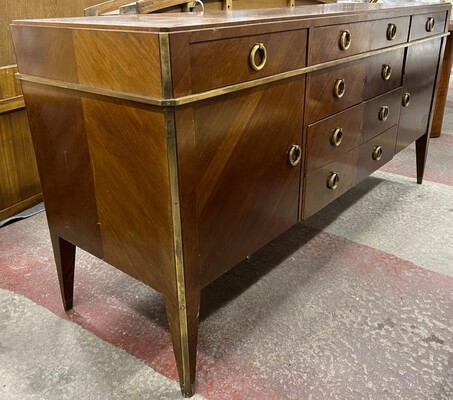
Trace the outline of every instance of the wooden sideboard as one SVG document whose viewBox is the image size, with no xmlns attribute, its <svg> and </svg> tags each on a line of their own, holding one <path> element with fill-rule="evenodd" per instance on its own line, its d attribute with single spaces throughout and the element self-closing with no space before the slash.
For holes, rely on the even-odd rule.
<svg viewBox="0 0 453 400">
<path fill-rule="evenodd" d="M 76 245 L 161 292 L 164 297 L 182 391 L 187 397 L 194 393 L 200 290 L 205 286 L 290 227 L 321 209 L 388 161 L 409 143 L 416 142 L 418 183 L 422 182 L 432 117 L 432 105 L 451 7 L 443 3 L 416 5 L 412 3 L 394 6 L 377 4 L 337 4 L 269 10 L 141 16 L 122 16 L 16 21 L 12 27 L 18 63 L 36 155 L 65 310 L 73 307 L 73 288 Z"/>
</svg>

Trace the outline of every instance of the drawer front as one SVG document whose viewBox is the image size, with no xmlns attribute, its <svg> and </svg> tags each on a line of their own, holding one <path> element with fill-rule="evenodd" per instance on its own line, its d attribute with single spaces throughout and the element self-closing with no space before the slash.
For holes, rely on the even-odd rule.
<svg viewBox="0 0 453 400">
<path fill-rule="evenodd" d="M 382 48 L 404 43 L 408 41 L 410 21 L 410 17 L 409 16 L 405 17 L 394 18 L 374 21 L 372 23 L 370 34 L 370 50 Z"/>
<path fill-rule="evenodd" d="M 356 182 L 356 171 L 360 146 L 343 155 L 332 162 L 319 169 L 315 172 L 305 177 L 305 193 L 303 219 L 307 218 L 315 213 L 351 188 Z M 329 188 L 328 185 L 332 183 L 333 174 L 337 174 L 338 180 L 335 187 Z"/>
<path fill-rule="evenodd" d="M 364 104 L 360 104 L 308 126 L 307 132 L 306 149 L 306 170 L 308 175 L 314 171 L 332 161 L 339 156 L 360 145 L 362 139 Z"/>
<path fill-rule="evenodd" d="M 308 114 L 308 123 L 311 123 L 362 102 L 365 76 L 366 70 L 366 60 L 362 60 L 352 63 L 348 63 L 326 69 L 321 70 L 308 74 L 307 85 L 308 85 L 307 94 L 306 107 Z M 340 97 L 336 91 L 341 89 L 338 84 L 341 80 L 344 83 L 343 92 Z"/>
<path fill-rule="evenodd" d="M 382 94 L 399 87 L 402 85 L 402 75 L 404 56 L 404 49 L 398 49 L 400 50 L 393 51 L 369 58 L 367 61 L 366 73 L 364 89 L 364 98 L 369 99 L 378 95 Z"/>
<path fill-rule="evenodd" d="M 310 47 L 309 65 L 312 65 L 353 55 L 405 42 L 407 41 L 409 28 L 410 17 L 395 18 L 330 26 L 314 28 L 313 37 Z M 388 25 L 392 25 L 395 27 L 390 33 Z"/>
<path fill-rule="evenodd" d="M 357 182 L 359 182 L 381 167 L 393 158 L 397 134 L 397 126 L 394 126 L 372 139 L 364 143 L 360 148 L 357 171 Z"/>
<path fill-rule="evenodd" d="M 306 63 L 307 30 L 289 31 L 204 42 L 190 44 L 190 63 L 192 86 L 193 93 L 221 87 L 305 67 Z"/>
<path fill-rule="evenodd" d="M 447 11 L 441 11 L 428 14 L 414 15 L 412 20 L 410 38 L 412 40 L 414 40 L 441 33 L 445 31 L 445 24 L 447 15 Z"/>
<path fill-rule="evenodd" d="M 366 102 L 364 106 L 364 114 L 363 141 L 366 141 L 372 138 L 393 126 L 398 124 L 401 110 L 402 87 L 401 87 L 393 91 L 375 98 Z"/>
</svg>

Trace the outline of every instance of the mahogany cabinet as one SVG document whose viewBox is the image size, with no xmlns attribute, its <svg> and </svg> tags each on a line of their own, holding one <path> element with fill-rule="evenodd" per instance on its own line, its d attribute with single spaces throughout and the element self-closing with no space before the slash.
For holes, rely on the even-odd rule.
<svg viewBox="0 0 453 400">
<path fill-rule="evenodd" d="M 73 287 L 76 245 L 163 293 L 183 395 L 191 396 L 194 392 L 200 289 L 296 223 L 318 211 L 387 162 L 407 143 L 417 141 L 418 182 L 422 181 L 431 121 L 431 109 L 451 6 L 441 3 L 415 5 L 411 3 L 394 6 L 377 4 L 340 4 L 267 10 L 167 15 L 94 17 L 45 20 L 17 21 L 12 25 L 18 63 L 36 155 L 65 310 L 73 307 Z"/>
</svg>

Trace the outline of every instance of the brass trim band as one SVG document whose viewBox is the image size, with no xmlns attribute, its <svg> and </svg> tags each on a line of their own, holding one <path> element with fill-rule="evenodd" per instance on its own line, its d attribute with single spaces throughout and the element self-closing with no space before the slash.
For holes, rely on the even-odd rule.
<svg viewBox="0 0 453 400">
<path fill-rule="evenodd" d="M 171 207 L 173 230 L 173 236 L 174 256 L 177 291 L 177 298 L 179 310 L 179 326 L 181 339 L 180 340 L 182 364 L 181 390 L 185 396 L 192 396 L 194 393 L 194 386 L 191 381 L 188 342 L 189 341 L 186 290 L 184 270 L 184 263 L 182 241 L 182 232 L 178 169 L 178 163 L 174 109 L 167 106 L 164 110 L 166 127 L 168 170 L 170 183 L 171 201 Z M 170 58 L 170 47 L 168 34 L 164 33 L 159 36 L 159 41 L 161 58 L 162 88 L 164 96 L 172 96 L 172 82 Z"/>
<path fill-rule="evenodd" d="M 247 89 L 316 71 L 338 65 L 359 60 L 373 56 L 408 47 L 448 36 L 448 31 L 411 42 L 375 50 L 346 57 L 336 60 L 326 62 L 253 80 L 239 83 L 219 88 L 175 98 L 160 98 L 108 89 L 77 83 L 69 82 L 17 73 L 16 77 L 21 80 L 54 87 L 111 97 L 147 104 L 164 107 L 171 107 L 183 105 L 238 91 Z M 164 85 L 164 97 L 167 93 L 167 89 Z M 165 35 L 168 36 L 168 33 L 160 33 L 159 36 Z"/>
</svg>

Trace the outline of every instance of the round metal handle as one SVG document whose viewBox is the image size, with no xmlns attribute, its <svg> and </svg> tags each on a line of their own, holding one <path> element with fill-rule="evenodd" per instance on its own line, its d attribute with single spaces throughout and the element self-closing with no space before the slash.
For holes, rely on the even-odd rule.
<svg viewBox="0 0 453 400">
<path fill-rule="evenodd" d="M 341 32 L 339 43 L 339 46 L 341 50 L 346 50 L 350 48 L 351 42 L 351 34 L 349 30 L 345 30 Z"/>
<path fill-rule="evenodd" d="M 393 40 L 396 38 L 397 32 L 397 26 L 394 24 L 388 24 L 386 35 L 388 40 Z"/>
<path fill-rule="evenodd" d="M 342 98 L 345 93 L 345 83 L 344 79 L 337 79 L 334 86 L 334 96 L 337 98 Z"/>
<path fill-rule="evenodd" d="M 288 161 L 290 165 L 294 167 L 298 165 L 300 163 L 302 156 L 302 151 L 300 147 L 300 146 L 293 144 L 290 148 L 288 155 Z"/>
<path fill-rule="evenodd" d="M 380 121 L 385 122 L 387 119 L 389 115 L 389 107 L 387 106 L 381 106 L 379 112 L 378 116 Z"/>
<path fill-rule="evenodd" d="M 372 159 L 376 161 L 378 161 L 382 158 L 383 152 L 383 148 L 380 146 L 376 146 L 373 151 L 372 154 Z"/>
<path fill-rule="evenodd" d="M 259 71 L 263 69 L 266 63 L 267 59 L 267 50 L 264 44 L 262 43 L 258 43 L 253 46 L 253 47 L 250 53 L 250 57 L 249 59 L 251 67 L 256 71 Z M 259 52 L 261 56 L 261 60 L 258 65 L 255 60 L 256 58 L 256 54 Z"/>
<path fill-rule="evenodd" d="M 427 21 L 425 27 L 426 31 L 428 32 L 432 32 L 434 28 L 435 24 L 435 19 L 433 17 L 429 17 Z"/>
<path fill-rule="evenodd" d="M 342 128 L 336 128 L 333 133 L 331 137 L 331 144 L 336 147 L 337 147 L 341 144 L 343 137 L 343 133 Z"/>
<path fill-rule="evenodd" d="M 386 64 L 382 66 L 382 75 L 381 73 L 382 79 L 386 80 L 386 81 L 390 79 L 392 72 L 392 67 L 390 65 Z"/>
<path fill-rule="evenodd" d="M 406 92 L 403 94 L 402 101 L 402 106 L 404 107 L 408 107 L 410 103 L 410 93 Z"/>
<path fill-rule="evenodd" d="M 338 188 L 339 184 L 339 174 L 335 172 L 331 172 L 328 178 L 326 183 L 328 188 L 332 190 L 334 190 Z"/>
</svg>

